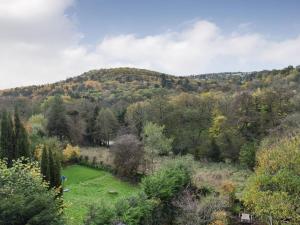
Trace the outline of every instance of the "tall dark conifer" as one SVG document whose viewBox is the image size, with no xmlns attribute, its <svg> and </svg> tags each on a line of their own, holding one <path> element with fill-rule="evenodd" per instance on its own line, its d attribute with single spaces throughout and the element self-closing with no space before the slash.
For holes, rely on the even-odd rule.
<svg viewBox="0 0 300 225">
<path fill-rule="evenodd" d="M 50 149 L 49 150 L 49 159 L 50 177 L 50 186 L 55 188 L 59 188 L 61 184 L 61 167 L 60 162 L 56 154 Z"/>
<path fill-rule="evenodd" d="M 19 117 L 18 109 L 15 109 L 14 120 L 14 129 L 15 133 L 14 142 L 15 154 L 15 158 L 24 157 L 30 157 L 29 144 L 29 142 L 27 132 L 21 121 Z"/>
<path fill-rule="evenodd" d="M 41 172 L 43 176 L 45 181 L 50 182 L 51 177 L 50 179 L 51 174 L 50 176 L 49 158 L 49 154 L 48 150 L 46 146 L 45 145 L 42 151 L 41 162 Z"/>
<path fill-rule="evenodd" d="M 4 112 L 3 112 L 1 118 L 1 134 L 0 138 L 1 154 L 1 158 L 6 158 L 9 166 L 10 165 L 12 164 L 12 160 L 15 158 L 14 143 L 14 135 L 13 124 L 10 113 Z"/>
</svg>

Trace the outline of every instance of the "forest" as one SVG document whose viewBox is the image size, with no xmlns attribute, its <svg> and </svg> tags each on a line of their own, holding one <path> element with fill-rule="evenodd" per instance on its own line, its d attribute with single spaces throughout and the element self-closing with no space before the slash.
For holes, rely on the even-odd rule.
<svg viewBox="0 0 300 225">
<path fill-rule="evenodd" d="M 1 129 L 0 138 L 0 225 L 66 224 L 111 225 L 117 224 L 136 225 L 192 225 L 196 224 L 213 225 L 240 224 L 240 214 L 245 213 L 250 214 L 252 224 L 300 224 L 300 67 L 289 66 L 279 70 L 261 71 L 245 73 L 223 73 L 183 76 L 177 76 L 135 68 L 122 68 L 93 70 L 72 78 L 52 84 L 14 88 L 0 91 Z M 98 183 L 87 182 L 80 186 L 83 197 L 73 192 L 82 181 L 65 181 L 65 174 L 70 180 L 73 172 L 73 177 L 100 176 L 109 177 L 105 184 L 110 190 L 98 194 L 106 197 L 89 205 L 84 196 L 87 189 Z M 78 208 L 84 207 L 80 212 L 68 204 L 75 197 Z"/>
</svg>

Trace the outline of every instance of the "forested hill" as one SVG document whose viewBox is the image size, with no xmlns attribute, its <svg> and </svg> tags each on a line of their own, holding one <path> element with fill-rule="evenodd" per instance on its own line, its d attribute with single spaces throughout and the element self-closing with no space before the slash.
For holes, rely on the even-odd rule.
<svg viewBox="0 0 300 225">
<path fill-rule="evenodd" d="M 197 82 L 185 77 L 177 77 L 157 72 L 142 69 L 130 68 L 115 68 L 113 69 L 108 69 L 92 70 L 79 76 L 55 83 L 37 86 L 33 86 L 17 88 L 2 91 L 0 96 L 21 96 L 34 98 L 44 96 L 50 96 L 58 94 L 71 96 L 73 98 L 79 98 L 81 97 L 97 99 L 106 99 L 125 98 L 129 97 L 139 101 L 141 96 L 145 96 L 149 97 L 155 94 L 160 87 L 177 90 L 187 91 L 192 90 L 196 91 L 198 88 Z"/>
<path fill-rule="evenodd" d="M 184 76 L 175 76 L 148 70 L 132 68 L 120 68 L 93 70 L 85 73 L 79 76 L 55 83 L 36 86 L 32 86 L 9 89 L 0 91 L 0 110 L 4 108 L 13 108 L 17 103 L 26 115 L 36 111 L 35 105 L 39 105 L 51 96 L 59 95 L 64 96 L 75 101 L 79 101 L 84 99 L 91 102 L 96 102 L 107 107 L 112 107 L 117 110 L 125 108 L 132 103 L 144 101 L 154 98 L 156 96 L 175 96 L 181 93 L 195 93 L 220 92 L 230 95 L 247 91 L 252 93 L 257 90 L 266 89 L 284 93 L 286 89 L 286 95 L 292 91 L 298 90 L 300 80 L 299 67 L 295 68 L 290 66 L 280 70 L 265 71 L 246 73 L 220 73 L 196 75 Z"/>
<path fill-rule="evenodd" d="M 289 67 L 279 70 L 252 72 L 233 72 L 215 73 L 185 76 L 175 76 L 148 70 L 132 68 L 121 68 L 92 70 L 76 77 L 69 78 L 64 81 L 44 85 L 23 87 L 4 90 L 0 90 L 0 97 L 27 97 L 35 99 L 56 95 L 62 95 L 69 96 L 73 98 L 87 98 L 95 100 L 112 100 L 117 101 L 121 99 L 132 102 L 143 100 L 159 94 L 162 88 L 171 93 L 186 92 L 205 92 L 213 90 L 218 91 L 234 91 L 264 87 L 272 85 L 275 81 L 282 82 L 297 81 L 297 75 L 300 68 Z"/>
</svg>

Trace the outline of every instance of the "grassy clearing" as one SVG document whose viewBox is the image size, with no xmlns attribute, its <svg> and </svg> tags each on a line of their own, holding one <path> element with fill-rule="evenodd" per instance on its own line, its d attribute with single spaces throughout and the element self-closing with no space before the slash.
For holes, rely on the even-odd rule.
<svg viewBox="0 0 300 225">
<path fill-rule="evenodd" d="M 89 205 L 94 205 L 101 204 L 102 200 L 108 203 L 112 203 L 119 199 L 123 197 L 131 196 L 139 191 L 138 187 L 122 181 L 118 179 L 108 172 L 96 170 L 91 168 L 86 167 L 77 165 L 73 165 L 68 167 L 64 169 L 62 174 L 67 177 L 67 181 L 65 182 L 64 187 L 70 189 L 70 192 L 64 192 L 64 201 L 67 207 L 65 211 L 66 216 L 68 225 L 72 225 L 83 224 L 83 220 L 87 211 Z M 110 194 L 109 191 L 115 191 L 119 194 Z"/>
</svg>

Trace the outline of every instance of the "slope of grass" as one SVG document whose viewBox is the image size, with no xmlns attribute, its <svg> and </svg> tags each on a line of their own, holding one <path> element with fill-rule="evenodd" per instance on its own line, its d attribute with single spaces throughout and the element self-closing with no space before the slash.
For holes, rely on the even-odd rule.
<svg viewBox="0 0 300 225">
<path fill-rule="evenodd" d="M 83 224 L 83 220 L 88 209 L 88 205 L 95 205 L 100 204 L 104 201 L 108 203 L 112 203 L 121 198 L 130 196 L 136 193 L 139 189 L 138 187 L 122 181 L 118 179 L 108 172 L 96 170 L 91 168 L 86 167 L 77 165 L 73 165 L 68 167 L 63 170 L 62 174 L 67 177 L 67 181 L 65 181 L 64 188 L 70 189 L 70 191 L 64 193 L 64 202 L 66 206 L 65 213 L 67 220 L 67 225 L 76 225 Z M 109 191 L 114 191 L 118 194 L 110 194 Z"/>
</svg>

